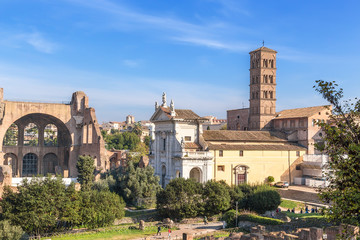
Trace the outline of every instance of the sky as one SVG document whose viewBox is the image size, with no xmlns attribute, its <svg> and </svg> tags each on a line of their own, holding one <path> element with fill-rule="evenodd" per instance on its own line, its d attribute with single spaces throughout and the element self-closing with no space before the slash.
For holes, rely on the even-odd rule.
<svg viewBox="0 0 360 240">
<path fill-rule="evenodd" d="M 89 96 L 89 105 L 94 108 L 99 122 L 114 121 L 124 121 L 128 114 L 135 116 L 135 120 L 148 120 L 154 112 L 154 101 L 161 102 L 162 93 L 166 91 L 168 103 L 173 99 L 175 108 L 192 110 L 201 116 L 214 116 L 225 119 L 227 110 L 249 107 L 249 52 L 261 46 L 263 41 L 266 47 L 277 50 L 277 111 L 288 109 L 327 104 L 313 88 L 316 80 L 336 81 L 344 90 L 345 99 L 359 97 L 360 83 L 358 73 L 360 66 L 360 16 L 358 12 L 360 1 L 310 0 L 295 1 L 285 0 L 270 1 L 260 0 L 62 0 L 0 0 L 0 87 L 4 88 L 5 100 L 55 102 L 71 101 L 72 92 L 83 91 Z"/>
</svg>

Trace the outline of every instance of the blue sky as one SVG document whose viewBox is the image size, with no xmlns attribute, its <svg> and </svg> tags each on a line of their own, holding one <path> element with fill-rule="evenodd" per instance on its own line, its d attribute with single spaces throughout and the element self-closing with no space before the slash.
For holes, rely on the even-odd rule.
<svg viewBox="0 0 360 240">
<path fill-rule="evenodd" d="M 346 98 L 357 97 L 360 85 L 358 71 L 360 67 L 360 32 L 359 1 L 300 1 L 280 0 L 274 1 L 230 0 L 57 0 L 0 0 L 0 87 L 4 88 L 5 100 L 69 101 L 73 92 L 81 90 L 89 96 L 90 107 L 94 107 L 99 121 L 124 121 L 126 115 L 131 114 L 138 120 L 149 119 L 154 111 L 154 101 L 161 101 L 162 91 L 166 92 L 169 100 L 174 99 L 175 108 L 192 109 L 201 116 L 212 115 L 226 119 L 226 110 L 247 107 L 249 95 L 249 52 L 261 46 L 264 39 L 266 46 L 278 51 L 277 66 L 277 110 L 326 104 L 312 88 L 316 79 L 336 81 L 344 88 Z"/>
</svg>

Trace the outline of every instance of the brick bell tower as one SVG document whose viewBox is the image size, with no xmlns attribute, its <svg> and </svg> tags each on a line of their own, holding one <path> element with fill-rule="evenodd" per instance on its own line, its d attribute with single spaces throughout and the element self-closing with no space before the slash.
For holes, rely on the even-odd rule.
<svg viewBox="0 0 360 240">
<path fill-rule="evenodd" d="M 268 130 L 271 126 L 271 120 L 275 116 L 276 110 L 276 56 L 277 52 L 264 46 L 250 52 L 250 95 L 249 130 Z"/>
</svg>

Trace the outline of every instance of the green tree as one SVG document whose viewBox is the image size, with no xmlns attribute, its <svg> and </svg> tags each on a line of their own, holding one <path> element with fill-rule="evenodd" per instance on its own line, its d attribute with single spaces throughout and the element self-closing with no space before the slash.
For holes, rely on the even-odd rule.
<svg viewBox="0 0 360 240">
<path fill-rule="evenodd" d="M 182 219 L 182 218 L 195 217 L 204 213 L 204 205 L 202 197 L 202 184 L 194 181 L 193 179 L 176 178 L 176 179 L 171 180 L 164 190 L 160 191 L 157 197 L 157 208 L 160 215 L 173 218 Z"/>
<path fill-rule="evenodd" d="M 271 187 L 267 185 L 260 185 L 255 187 L 254 192 L 249 195 L 248 198 L 247 202 L 249 209 L 261 214 L 266 212 L 267 211 L 271 211 L 277 209 L 281 202 L 281 197 L 279 193 L 274 189 Z"/>
<path fill-rule="evenodd" d="M 0 239 L 5 240 L 20 240 L 24 234 L 24 232 L 21 227 L 11 225 L 9 221 L 7 220 L 2 220 L 4 221 L 0 221 Z"/>
<path fill-rule="evenodd" d="M 205 213 L 207 215 L 214 215 L 224 211 L 228 210 L 230 206 L 230 200 L 229 188 L 225 182 L 220 182 L 212 181 L 212 180 L 205 183 L 202 194 L 203 196 Z"/>
<path fill-rule="evenodd" d="M 342 100 L 343 96 L 343 89 L 338 87 L 335 82 L 328 82 L 321 80 L 316 80 L 315 90 L 321 94 L 333 107 L 329 122 L 317 122 L 325 133 L 324 140 L 327 143 L 317 147 L 329 156 L 328 167 L 330 171 L 327 177 L 329 184 L 328 186 L 320 189 L 320 198 L 326 203 L 331 203 L 329 208 L 323 210 L 325 215 L 330 221 L 348 223 L 358 225 L 360 224 L 360 131 L 359 118 L 360 100 L 355 98 L 356 102 Z"/>
<path fill-rule="evenodd" d="M 134 133 L 138 136 L 141 136 L 142 132 L 142 127 L 141 122 L 136 122 L 138 123 L 135 123 L 132 129 L 132 133 Z"/>
<path fill-rule="evenodd" d="M 93 184 L 94 180 L 94 173 L 95 167 L 93 158 L 89 156 L 79 156 L 79 159 L 76 165 L 77 170 L 78 172 L 78 176 L 77 180 L 81 185 L 81 190 L 84 191 L 89 191 L 91 188 Z"/>
<path fill-rule="evenodd" d="M 131 132 L 125 132 L 123 133 L 117 133 L 110 135 L 107 136 L 105 140 L 106 142 L 107 149 L 112 150 L 110 149 L 125 150 L 134 150 L 140 142 L 140 138 L 135 133 Z"/>
<path fill-rule="evenodd" d="M 120 168 L 113 172 L 114 178 L 117 180 L 115 188 L 117 193 L 124 198 L 127 204 L 139 207 L 149 207 L 155 205 L 156 201 L 156 195 L 160 190 L 161 188 L 159 184 L 159 177 L 154 175 L 154 169 L 150 166 L 143 168 L 136 167 L 132 161 L 129 161 L 127 166 L 124 168 Z"/>
<path fill-rule="evenodd" d="M 16 124 L 12 124 L 7 130 L 4 137 L 4 146 L 15 146 L 17 145 L 18 137 L 18 129 Z"/>
<path fill-rule="evenodd" d="M 33 178 L 30 182 L 24 179 L 21 185 L 18 186 L 18 193 L 13 192 L 10 188 L 6 188 L 0 205 L 2 210 L 2 218 L 5 219 L 10 220 L 12 224 L 20 226 L 29 234 L 40 235 L 44 233 L 57 231 L 63 229 L 58 224 L 64 222 L 71 223 L 76 222 L 76 213 L 72 214 L 70 212 L 77 208 L 74 207 L 75 200 L 71 199 L 67 193 L 66 188 L 60 177 L 54 178 L 46 177 L 45 179 L 39 178 Z"/>
<path fill-rule="evenodd" d="M 124 209 L 125 205 L 124 201 L 116 193 L 112 193 L 108 191 L 102 191 L 90 190 L 92 191 L 80 192 L 82 202 L 81 200 L 80 212 L 82 224 L 88 228 L 94 228 L 108 226 L 113 224 L 114 220 L 118 219 L 123 217 L 125 213 Z"/>
</svg>

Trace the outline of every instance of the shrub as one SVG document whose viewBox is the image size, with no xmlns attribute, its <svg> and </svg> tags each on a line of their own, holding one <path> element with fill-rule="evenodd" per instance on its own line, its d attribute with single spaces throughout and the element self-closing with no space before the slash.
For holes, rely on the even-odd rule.
<svg viewBox="0 0 360 240">
<path fill-rule="evenodd" d="M 0 239 L 5 240 L 19 240 L 24 234 L 24 232 L 20 226 L 12 226 L 8 220 L 3 220 L 5 221 L 0 221 Z"/>
<path fill-rule="evenodd" d="M 267 181 L 269 183 L 273 183 L 275 181 L 273 176 L 268 176 Z"/>
<path fill-rule="evenodd" d="M 248 204 L 249 209 L 261 214 L 266 212 L 267 211 L 275 210 L 280 204 L 281 203 L 281 199 L 280 195 L 277 191 L 270 187 L 266 185 L 260 185 L 255 188 L 254 193 L 253 193 L 249 196 L 247 204 Z"/>
<path fill-rule="evenodd" d="M 205 215 L 214 215 L 229 209 L 230 205 L 230 200 L 229 188 L 227 184 L 223 182 L 209 181 L 207 182 L 206 182 L 203 188 L 204 188 L 202 194 L 205 205 L 204 204 Z"/>
<path fill-rule="evenodd" d="M 157 207 L 158 211 L 161 216 L 180 219 L 184 218 L 195 217 L 203 213 L 202 186 L 203 185 L 191 179 L 177 178 L 172 180 L 171 180 L 164 190 L 161 191 L 157 196 Z"/>
<path fill-rule="evenodd" d="M 236 187 L 229 187 L 230 201 L 231 207 L 232 209 L 236 209 L 236 202 L 238 202 L 238 209 L 245 208 L 245 195 L 241 190 L 239 187 L 235 186 Z"/>
<path fill-rule="evenodd" d="M 248 184 L 241 184 L 234 187 L 233 188 L 235 193 L 234 197 L 237 198 L 238 204 L 238 208 L 241 209 L 250 209 L 248 202 L 249 198 L 253 193 L 254 192 L 254 188 L 256 188 L 256 186 L 252 186 Z M 236 203 L 235 199 L 232 199 L 233 205 L 232 207 L 235 209 L 235 205 Z"/>
<path fill-rule="evenodd" d="M 279 225 L 284 223 L 284 222 L 278 219 L 276 219 L 265 217 L 260 216 L 253 214 L 240 214 L 238 217 L 238 221 L 248 221 L 257 223 L 261 224 L 270 225 Z"/>
<path fill-rule="evenodd" d="M 125 214 L 124 208 L 125 204 L 121 197 L 119 197 L 116 193 L 112 193 L 108 191 L 94 191 L 81 192 L 81 199 L 82 199 L 80 211 L 81 211 L 81 216 L 82 224 L 89 228 L 93 229 L 94 228 L 107 226 L 112 224 L 116 218 L 122 218 Z"/>
<path fill-rule="evenodd" d="M 230 210 L 228 211 L 223 215 L 222 220 L 226 222 L 227 227 L 235 227 L 236 223 L 236 210 Z"/>
<path fill-rule="evenodd" d="M 76 201 L 69 196 L 73 193 L 67 189 L 62 181 L 61 177 L 53 178 L 48 177 L 43 179 L 39 178 L 34 178 L 29 182 L 25 179 L 18 188 L 18 193 L 14 193 L 10 188 L 6 188 L 0 205 L 3 210 L 2 217 L 5 219 L 10 220 L 12 224 L 18 225 L 29 234 L 39 235 L 43 233 L 61 230 L 57 223 L 62 222 L 76 222 L 77 214 L 75 203 Z"/>
</svg>

